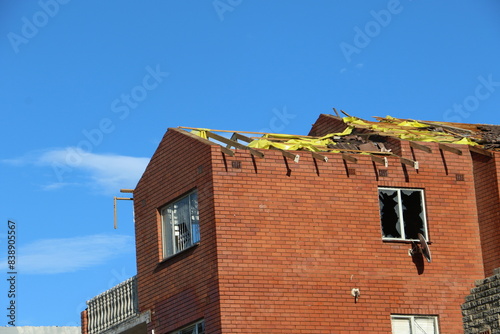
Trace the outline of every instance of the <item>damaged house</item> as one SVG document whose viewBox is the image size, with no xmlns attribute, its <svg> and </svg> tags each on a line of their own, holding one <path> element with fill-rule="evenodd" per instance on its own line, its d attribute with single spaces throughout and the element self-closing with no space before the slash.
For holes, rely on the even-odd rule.
<svg viewBox="0 0 500 334">
<path fill-rule="evenodd" d="M 419 121 L 386 117 L 373 122 L 354 117 L 322 114 L 307 135 L 270 134 L 186 128 L 169 128 L 133 193 L 136 231 L 137 275 L 87 302 L 88 308 L 82 314 L 82 333 L 192 333 L 462 333 L 495 332 L 495 325 L 463 314 L 461 309 L 476 281 L 491 276 L 500 265 L 499 198 L 500 126 Z"/>
</svg>

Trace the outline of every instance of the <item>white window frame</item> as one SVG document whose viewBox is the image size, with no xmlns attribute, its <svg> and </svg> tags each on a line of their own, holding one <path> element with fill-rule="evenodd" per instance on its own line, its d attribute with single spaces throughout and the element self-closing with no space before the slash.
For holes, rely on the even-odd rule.
<svg viewBox="0 0 500 334">
<path fill-rule="evenodd" d="M 405 230 L 404 228 L 405 224 L 403 216 L 403 208 L 401 192 L 404 191 L 408 191 L 419 192 L 421 195 L 421 206 L 422 204 L 421 218 L 423 222 L 423 229 L 422 234 L 427 241 L 429 240 L 428 235 L 427 218 L 425 200 L 425 193 L 423 189 L 411 188 L 405 188 L 383 187 L 378 187 L 378 191 L 380 211 L 380 217 L 381 231 L 383 240 L 394 241 L 419 241 L 418 238 L 407 238 L 405 234 Z M 381 190 L 392 191 L 396 191 L 397 197 L 397 212 L 399 220 L 399 231 L 402 237 L 386 237 L 383 232 L 384 226 L 382 219 L 382 209 L 380 203 L 380 196 Z"/>
<path fill-rule="evenodd" d="M 162 235 L 163 257 L 167 258 L 194 246 L 200 242 L 198 200 L 197 191 L 194 190 L 177 199 L 161 208 L 160 211 L 162 222 Z"/>
<path fill-rule="evenodd" d="M 439 325 L 437 316 L 425 315 L 391 315 L 391 320 L 392 334 L 439 334 Z M 434 331 L 433 333 L 424 332 L 417 322 L 420 319 L 430 319 L 433 321 Z M 394 320 L 409 320 L 409 333 L 407 330 L 403 333 L 400 331 L 395 331 L 394 327 L 395 325 Z"/>
<path fill-rule="evenodd" d="M 205 334 L 205 327 L 204 320 L 201 320 L 189 325 L 178 330 L 168 333 L 171 334 Z"/>
</svg>

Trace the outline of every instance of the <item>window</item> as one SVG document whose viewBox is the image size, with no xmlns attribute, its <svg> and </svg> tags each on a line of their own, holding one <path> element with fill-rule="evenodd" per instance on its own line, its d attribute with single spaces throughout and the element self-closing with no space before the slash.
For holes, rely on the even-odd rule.
<svg viewBox="0 0 500 334">
<path fill-rule="evenodd" d="M 405 315 L 391 315 L 392 333 L 395 334 L 438 334 L 438 322 L 436 316 L 427 316 Z"/>
<path fill-rule="evenodd" d="M 420 189 L 396 188 L 379 188 L 379 198 L 381 221 L 382 234 L 384 239 L 389 240 L 418 240 L 418 234 L 420 233 L 428 240 L 424 198 L 424 191 Z"/>
<path fill-rule="evenodd" d="M 194 324 L 188 326 L 179 330 L 169 333 L 171 334 L 204 334 L 205 332 L 205 328 L 204 321 L 202 320 Z"/>
<path fill-rule="evenodd" d="M 184 250 L 192 246 L 200 241 L 198 204 L 197 193 L 198 192 L 194 191 L 167 205 L 161 209 L 163 236 L 163 253 L 164 257 L 168 257 Z"/>
</svg>

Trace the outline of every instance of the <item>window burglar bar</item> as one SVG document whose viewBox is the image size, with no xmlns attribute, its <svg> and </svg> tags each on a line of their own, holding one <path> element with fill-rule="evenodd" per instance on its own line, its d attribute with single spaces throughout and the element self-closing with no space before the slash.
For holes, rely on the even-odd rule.
<svg viewBox="0 0 500 334">
<path fill-rule="evenodd" d="M 198 203 L 197 192 L 193 191 L 180 199 L 168 205 L 161 210 L 163 229 L 163 241 L 164 257 L 168 257 L 184 250 L 192 246 L 200 241 L 199 222 Z"/>
<path fill-rule="evenodd" d="M 87 301 L 88 311 L 88 333 L 93 334 L 100 333 L 138 314 L 137 284 L 136 275 L 112 288 Z"/>
</svg>

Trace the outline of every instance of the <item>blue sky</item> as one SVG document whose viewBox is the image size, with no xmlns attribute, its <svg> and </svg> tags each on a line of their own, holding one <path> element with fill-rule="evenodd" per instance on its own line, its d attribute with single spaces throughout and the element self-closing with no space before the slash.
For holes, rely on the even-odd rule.
<svg viewBox="0 0 500 334">
<path fill-rule="evenodd" d="M 306 134 L 320 113 L 332 113 L 332 106 L 362 118 L 391 115 L 396 117 L 426 120 L 500 124 L 500 2 L 494 0 L 456 1 L 406 0 L 339 1 L 329 0 L 306 0 L 108 1 L 49 0 L 31 1 L 0 0 L 0 121 L 3 139 L 0 143 L 1 194 L 0 201 L 0 310 L 8 305 L 6 264 L 7 220 L 14 220 L 17 226 L 18 267 L 17 284 L 17 325 L 78 325 L 85 301 L 136 274 L 132 212 L 132 202 L 119 202 L 119 229 L 113 230 L 113 196 L 121 196 L 119 188 L 133 188 L 168 127 L 187 126 L 220 129 Z M 0 325 L 7 325 L 7 317 L 0 313 Z"/>
</svg>

